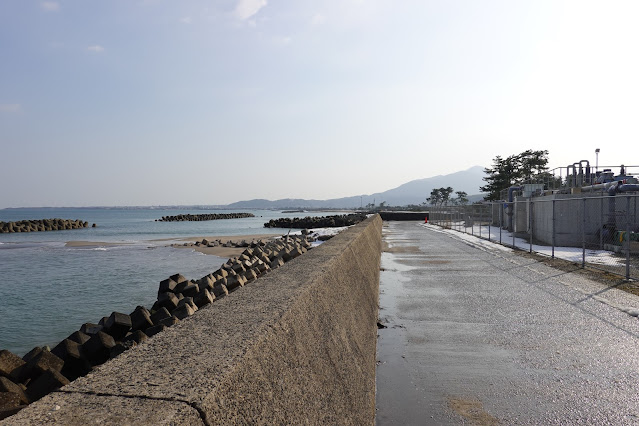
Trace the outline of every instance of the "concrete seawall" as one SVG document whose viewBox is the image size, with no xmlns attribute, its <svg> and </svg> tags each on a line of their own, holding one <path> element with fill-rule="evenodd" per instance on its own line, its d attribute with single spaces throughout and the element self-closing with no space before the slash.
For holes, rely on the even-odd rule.
<svg viewBox="0 0 639 426">
<path fill-rule="evenodd" d="M 94 423 L 119 424 L 214 424 L 247 423 L 373 424 L 375 415 L 376 330 L 382 223 L 380 216 L 375 216 L 343 232 L 327 242 L 241 289 L 234 297 L 226 297 L 202 309 L 192 316 L 105 364 L 96 371 L 47 396 L 0 423 L 13 425 L 41 423 L 78 424 Z"/>
</svg>

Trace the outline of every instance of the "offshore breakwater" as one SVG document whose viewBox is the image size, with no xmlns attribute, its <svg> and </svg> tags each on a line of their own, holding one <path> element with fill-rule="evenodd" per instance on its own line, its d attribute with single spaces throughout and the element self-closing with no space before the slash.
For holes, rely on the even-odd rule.
<svg viewBox="0 0 639 426">
<path fill-rule="evenodd" d="M 48 231 L 67 230 L 84 228 L 88 227 L 88 222 L 80 220 L 74 220 L 55 218 L 53 219 L 46 219 L 24 220 L 8 222 L 4 222 L 0 221 L 0 233 L 40 232 Z"/>
<path fill-rule="evenodd" d="M 344 215 L 337 215 L 318 217 L 313 217 L 309 216 L 302 218 L 286 218 L 272 219 L 263 225 L 268 228 L 294 228 L 305 229 L 314 228 L 335 227 L 352 226 L 364 220 L 367 216 L 364 214 L 348 214 Z"/>
<path fill-rule="evenodd" d="M 205 221 L 214 220 L 233 219 L 248 218 L 255 217 L 255 215 L 251 213 L 218 213 L 214 214 L 184 214 L 169 216 L 164 216 L 160 219 L 155 220 L 161 222 L 191 221 Z"/>
<path fill-rule="evenodd" d="M 381 243 L 381 218 L 374 216 L 245 287 L 239 297 L 225 297 L 200 309 L 197 314 L 187 318 L 151 339 L 101 366 L 97 370 L 50 394 L 5 421 L 9 424 L 26 424 L 48 422 L 79 424 L 88 422 L 157 424 L 206 424 L 242 422 L 373 424 L 374 418 L 376 324 Z"/>
</svg>

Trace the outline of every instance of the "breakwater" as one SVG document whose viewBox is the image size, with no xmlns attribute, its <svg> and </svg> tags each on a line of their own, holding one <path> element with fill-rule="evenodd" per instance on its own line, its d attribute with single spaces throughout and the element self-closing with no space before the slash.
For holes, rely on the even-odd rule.
<svg viewBox="0 0 639 426">
<path fill-rule="evenodd" d="M 376 216 L 339 234 L 334 238 L 243 288 L 240 297 L 222 297 L 141 344 L 111 360 L 89 374 L 32 404 L 4 422 L 15 425 L 49 422 L 67 424 L 101 423 L 110 424 L 160 424 L 303 423 L 374 424 L 376 327 L 381 243 L 381 219 Z"/>
<path fill-rule="evenodd" d="M 427 220 L 429 216 L 429 212 L 413 212 L 389 211 L 385 211 L 379 213 L 383 221 L 419 221 L 423 223 Z"/>
<path fill-rule="evenodd" d="M 4 222 L 0 221 L 0 233 L 38 232 L 64 230 L 78 229 L 88 227 L 88 222 L 80 220 L 72 220 L 66 219 L 54 218 L 52 219 L 47 219 L 25 220 L 9 222 Z"/>
<path fill-rule="evenodd" d="M 156 219 L 156 221 L 163 222 L 190 221 L 207 221 L 212 220 L 231 219 L 246 218 L 255 217 L 255 215 L 251 213 L 220 213 L 216 214 L 184 214 L 169 216 L 164 216 L 160 219 Z"/>
<path fill-rule="evenodd" d="M 360 214 L 349 214 L 345 215 L 336 215 L 320 217 L 288 218 L 273 219 L 263 225 L 268 228 L 286 228 L 307 229 L 318 228 L 335 227 L 352 226 L 366 219 L 366 215 Z"/>
<path fill-rule="evenodd" d="M 197 280 L 188 280 L 180 274 L 175 274 L 160 282 L 157 299 L 150 310 L 140 305 L 130 314 L 115 312 L 96 323 L 86 323 L 52 349 L 37 347 L 21 358 L 6 350 L 0 351 L 0 392 L 11 393 L 11 398 L 6 401 L 0 400 L 0 419 L 14 414 L 30 403 L 88 373 L 94 368 L 130 349 L 190 316 L 204 306 L 220 299 L 304 253 L 311 247 L 312 240 L 306 234 L 285 237 L 271 242 L 258 241 L 250 243 L 240 256 L 230 259 L 219 269 Z"/>
</svg>

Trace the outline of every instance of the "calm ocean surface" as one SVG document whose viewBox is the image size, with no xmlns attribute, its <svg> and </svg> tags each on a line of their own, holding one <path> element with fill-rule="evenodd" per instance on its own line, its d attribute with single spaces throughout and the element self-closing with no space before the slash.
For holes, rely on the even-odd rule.
<svg viewBox="0 0 639 426">
<path fill-rule="evenodd" d="M 219 268 L 227 259 L 198 253 L 192 250 L 167 247 L 168 241 L 152 241 L 159 239 L 219 235 L 245 235 L 289 232 L 283 229 L 264 228 L 263 224 L 273 218 L 331 215 L 335 212 L 291 213 L 260 210 L 223 210 L 80 208 L 25 209 L 0 209 L 0 221 L 53 218 L 78 219 L 98 224 L 96 228 L 73 230 L 8 234 L 0 234 L 0 345 L 0 349 L 7 349 L 21 356 L 36 346 L 48 345 L 52 347 L 87 322 L 96 322 L 115 311 L 130 313 L 138 304 L 150 308 L 156 298 L 159 281 L 175 273 L 180 273 L 190 279 L 197 279 Z M 181 214 L 226 213 L 249 212 L 255 214 L 255 218 L 234 219 L 196 222 L 154 222 L 163 216 Z M 65 247 L 66 241 L 124 242 L 130 244 L 119 246 Z"/>
</svg>

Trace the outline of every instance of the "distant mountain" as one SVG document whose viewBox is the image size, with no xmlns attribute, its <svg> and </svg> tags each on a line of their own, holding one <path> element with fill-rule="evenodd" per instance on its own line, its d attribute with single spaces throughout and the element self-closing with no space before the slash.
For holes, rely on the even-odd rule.
<svg viewBox="0 0 639 426">
<path fill-rule="evenodd" d="M 378 204 L 382 202 L 392 206 L 402 206 L 423 203 L 430 195 L 432 189 L 451 186 L 455 191 L 464 191 L 471 196 L 470 201 L 477 201 L 483 198 L 479 193 L 479 187 L 483 185 L 484 168 L 480 166 L 475 166 L 466 170 L 444 175 L 410 181 L 396 188 L 373 194 L 325 200 L 283 199 L 272 201 L 264 199 L 247 200 L 230 204 L 225 208 L 236 209 L 310 209 L 333 208 L 354 208 L 371 203 Z"/>
</svg>

